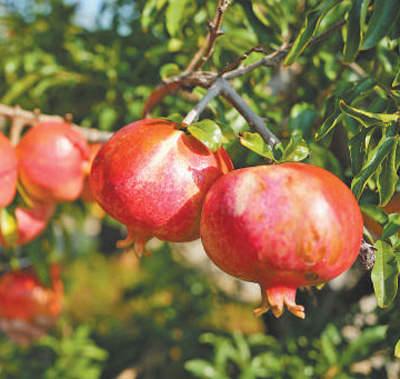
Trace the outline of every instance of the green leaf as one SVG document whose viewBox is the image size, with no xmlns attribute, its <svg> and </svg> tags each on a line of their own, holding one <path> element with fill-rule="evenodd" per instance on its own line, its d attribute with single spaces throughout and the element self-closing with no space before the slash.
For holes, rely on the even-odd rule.
<svg viewBox="0 0 400 379">
<path fill-rule="evenodd" d="M 383 308 L 388 306 L 393 300 L 397 294 L 398 286 L 399 264 L 393 253 L 392 248 L 386 243 L 382 241 L 378 241 L 375 245 L 377 249 L 376 254 L 376 261 L 373 269 L 372 270 L 371 277 L 375 293 L 379 307 Z"/>
<path fill-rule="evenodd" d="M 394 354 L 397 358 L 400 358 L 400 340 L 399 340 L 396 345 L 395 347 Z"/>
<path fill-rule="evenodd" d="M 284 62 L 286 66 L 290 65 L 296 61 L 306 47 L 314 35 L 324 15 L 333 7 L 341 2 L 341 0 L 327 0 L 324 4 L 320 5 L 314 10 L 310 11 L 307 15 L 301 30 L 286 58 Z"/>
<path fill-rule="evenodd" d="M 365 141 L 368 134 L 369 130 L 365 128 L 362 128 L 361 131 L 354 135 L 354 137 L 350 139 L 349 144 L 350 153 L 351 159 L 351 167 L 353 174 L 357 173 L 362 169 L 365 156 L 367 152 L 367 149 Z"/>
<path fill-rule="evenodd" d="M 392 83 L 392 87 L 394 88 L 400 85 L 400 68 L 396 75 Z"/>
<path fill-rule="evenodd" d="M 269 145 L 265 143 L 265 142 L 262 138 L 258 133 L 244 132 L 240 135 L 240 143 L 244 146 L 258 154 L 262 156 L 270 159 L 274 159 L 274 156 L 272 151 Z"/>
<path fill-rule="evenodd" d="M 194 359 L 196 360 L 191 360 L 186 362 L 184 365 L 185 369 L 198 377 L 206 379 L 229 379 L 228 377 L 222 374 L 218 373 L 214 366 L 213 366 L 208 362 L 204 360 L 198 359 Z"/>
<path fill-rule="evenodd" d="M 399 178 L 397 174 L 396 159 L 396 155 L 398 143 L 398 139 L 396 137 L 395 143 L 393 147 L 388 154 L 382 163 L 381 168 L 382 168 L 378 175 L 378 179 L 377 183 L 379 192 L 380 205 L 384 207 L 392 197 L 395 192 L 396 188 Z"/>
<path fill-rule="evenodd" d="M 302 137 L 301 133 L 293 133 L 288 145 L 286 147 L 283 152 L 283 155 L 280 161 L 300 161 L 306 159 L 310 154 L 309 148 L 307 143 Z"/>
<path fill-rule="evenodd" d="M 388 222 L 385 226 L 382 233 L 381 239 L 384 240 L 388 239 L 388 238 L 397 233 L 400 229 L 400 213 L 395 213 L 388 215 Z"/>
<path fill-rule="evenodd" d="M 16 243 L 18 238 L 17 221 L 14 213 L 7 210 L 7 208 L 0 208 L 0 229 L 3 236 L 6 242 L 11 246 Z"/>
<path fill-rule="evenodd" d="M 165 4 L 166 4 L 167 0 L 148 0 L 142 11 L 141 18 L 141 25 L 144 32 L 148 32 L 147 31 L 152 22 L 154 22 L 154 17 L 156 13 L 160 11 Z"/>
<path fill-rule="evenodd" d="M 374 344 L 378 343 L 385 340 L 386 338 L 388 326 L 386 325 L 379 325 L 377 326 L 370 327 L 362 331 L 361 335 L 354 341 L 350 343 L 346 349 L 341 353 L 341 362 L 340 362 L 342 366 L 349 366 L 356 361 L 359 361 L 370 356 L 371 354 L 369 347 Z"/>
<path fill-rule="evenodd" d="M 221 147 L 222 143 L 222 134 L 220 129 L 218 125 L 214 121 L 210 120 L 202 120 L 202 121 L 194 123 L 188 126 L 187 131 L 192 135 L 200 141 L 210 149 L 215 152 Z"/>
<path fill-rule="evenodd" d="M 178 65 L 174 63 L 167 63 L 160 68 L 160 76 L 162 79 L 166 79 L 171 77 L 180 73 L 181 71 Z"/>
<path fill-rule="evenodd" d="M 343 63 L 347 64 L 353 62 L 358 54 L 359 47 L 361 42 L 361 29 L 360 24 L 361 10 L 362 0 L 352 0 L 352 6 L 349 12 L 347 23 L 347 31 L 345 41 L 343 57 Z"/>
<path fill-rule="evenodd" d="M 388 138 L 386 139 L 382 139 L 378 145 L 372 152 L 369 159 L 362 169 L 354 178 L 352 182 L 351 188 L 353 193 L 357 200 L 359 199 L 368 181 L 372 176 L 380 167 L 382 163 L 386 157 L 394 147 L 397 143 L 397 138 Z"/>
<path fill-rule="evenodd" d="M 398 120 L 400 116 L 396 113 L 394 114 L 378 113 L 374 113 L 357 109 L 353 107 L 349 106 L 341 99 L 339 106 L 342 112 L 354 118 L 358 121 L 365 127 L 370 127 L 376 125 L 387 123 Z"/>
<path fill-rule="evenodd" d="M 175 36 L 178 32 L 181 25 L 187 0 L 168 0 L 168 5 L 166 13 L 166 25 L 168 32 L 171 36 Z"/>
<path fill-rule="evenodd" d="M 362 40 L 361 49 L 369 49 L 377 45 L 380 40 L 387 35 L 389 31 L 392 27 L 397 18 L 400 13 L 400 8 L 398 0 L 380 0 L 374 2 L 374 8 L 373 13 L 370 20 L 369 19 L 368 28 Z"/>
<path fill-rule="evenodd" d="M 370 217 L 377 222 L 382 226 L 386 224 L 389 220 L 388 216 L 384 210 L 379 207 L 375 205 L 369 204 L 364 204 L 366 205 L 361 205 L 360 207 L 363 213 Z"/>
</svg>

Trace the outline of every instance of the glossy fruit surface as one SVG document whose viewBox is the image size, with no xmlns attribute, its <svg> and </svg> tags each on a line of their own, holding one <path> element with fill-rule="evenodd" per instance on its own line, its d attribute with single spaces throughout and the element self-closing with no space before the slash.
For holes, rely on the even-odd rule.
<svg viewBox="0 0 400 379">
<path fill-rule="evenodd" d="M 87 165 L 89 158 L 89 147 L 84 137 L 69 124 L 64 122 L 43 122 L 30 129 L 24 134 L 16 148 L 19 161 L 19 176 L 22 184 L 29 196 L 41 202 L 54 203 L 72 201 L 78 198 L 82 190 Z"/>
<path fill-rule="evenodd" d="M 38 316 L 46 316 L 52 318 L 57 318 L 61 311 L 63 295 L 63 284 L 60 278 L 60 267 L 57 265 L 52 265 L 50 273 L 52 281 L 52 286 L 47 288 L 40 281 L 32 268 L 9 272 L 0 277 L 0 317 L 8 319 L 18 319 L 31 322 Z"/>
<path fill-rule="evenodd" d="M 315 166 L 299 163 L 285 163 L 277 165 L 260 166 L 236 170 L 219 179 L 211 188 L 206 197 L 203 208 L 201 220 L 201 239 L 206 252 L 213 262 L 224 271 L 231 275 L 243 280 L 259 283 L 262 291 L 263 301 L 261 308 L 254 311 L 257 316 L 271 308 L 277 318 L 283 313 L 285 304 L 294 315 L 304 318 L 304 307 L 296 304 L 295 299 L 296 291 L 299 286 L 308 286 L 324 283 L 341 274 L 353 264 L 358 255 L 363 233 L 363 222 L 360 209 L 349 188 L 335 176 L 327 171 Z"/>
<path fill-rule="evenodd" d="M 52 216 L 55 209 L 55 204 L 38 203 L 34 203 L 32 207 L 30 208 L 23 206 L 18 206 L 15 210 L 15 218 L 16 226 L 11 230 L 3 230 L 0 224 L 0 245 L 11 247 L 20 246 L 30 242 L 39 236 L 43 232 Z"/>
<path fill-rule="evenodd" d="M 11 203 L 16 193 L 17 184 L 18 166 L 18 162 L 17 155 L 13 146 L 10 141 L 4 134 L 0 133 L 0 208 L 5 207 Z"/>
<path fill-rule="evenodd" d="M 114 135 L 100 151 L 93 163 L 91 174 L 91 185 L 95 199 L 109 215 L 128 227 L 128 239 L 119 242 L 118 247 L 128 247 L 135 241 L 135 251 L 138 256 L 145 252 L 144 245 L 152 236 L 166 241 L 179 242 L 190 241 L 199 237 L 200 212 L 206 193 L 216 179 L 234 168 L 227 153 L 221 148 L 214 153 L 192 136 L 184 133 L 176 124 L 166 121 L 154 119 L 146 119 L 127 125 Z"/>
</svg>

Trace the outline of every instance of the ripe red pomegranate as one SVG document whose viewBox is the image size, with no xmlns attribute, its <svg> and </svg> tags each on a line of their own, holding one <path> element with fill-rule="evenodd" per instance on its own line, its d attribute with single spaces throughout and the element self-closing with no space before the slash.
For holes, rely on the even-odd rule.
<svg viewBox="0 0 400 379">
<path fill-rule="evenodd" d="M 20 246 L 28 243 L 35 239 L 43 232 L 52 216 L 55 209 L 55 204 L 37 203 L 36 201 L 30 209 L 24 206 L 19 206 L 15 209 L 16 229 L 15 231 L 3 231 L 0 224 L 0 245 L 11 247 Z"/>
<path fill-rule="evenodd" d="M 65 122 L 42 122 L 25 133 L 16 148 L 19 159 L 19 176 L 22 184 L 29 196 L 39 201 L 47 203 L 55 203 L 72 201 L 78 198 L 82 189 L 89 157 L 89 147 L 84 137 L 69 124 Z"/>
<path fill-rule="evenodd" d="M 116 245 L 120 247 L 128 247 L 135 242 L 135 253 L 140 257 L 143 252 L 149 254 L 144 248 L 145 243 L 154 236 L 162 240 L 176 242 L 190 241 L 199 238 L 200 213 L 204 198 L 208 190 L 216 179 L 234 168 L 227 153 L 221 148 L 214 153 L 192 136 L 186 134 L 173 122 L 155 119 L 146 119 L 127 125 L 114 135 L 99 152 L 93 163 L 91 174 L 91 186 L 95 199 L 109 215 L 127 226 L 128 237 Z"/>
<path fill-rule="evenodd" d="M 39 280 L 33 269 L 31 268 L 9 272 L 0 277 L 0 317 L 8 319 L 19 319 L 28 322 L 33 322 L 37 316 L 46 316 L 55 319 L 59 316 L 62 307 L 63 293 L 63 284 L 60 278 L 60 265 L 52 265 L 50 273 L 52 281 L 52 286 L 48 288 L 44 286 Z"/>
<path fill-rule="evenodd" d="M 0 208 L 8 206 L 12 201 L 16 193 L 17 184 L 18 168 L 18 161 L 16 153 L 14 148 L 10 141 L 4 134 L 0 133 Z"/>
<path fill-rule="evenodd" d="M 87 202 L 91 202 L 95 201 L 91 188 L 90 182 L 90 178 L 89 178 L 91 167 L 95 158 L 97 154 L 100 150 L 103 147 L 104 143 L 94 143 L 89 145 L 89 149 L 90 153 L 88 166 L 87 169 L 87 175 L 86 175 L 84 183 L 80 197 L 83 201 Z"/>
<path fill-rule="evenodd" d="M 202 242 L 206 252 L 213 262 L 225 272 L 242 280 L 259 283 L 262 293 L 263 301 L 261 307 L 253 312 L 258 316 L 271 308 L 274 314 L 278 317 L 283 313 L 285 304 L 292 313 L 301 318 L 305 318 L 304 307 L 296 304 L 295 297 L 297 288 L 326 282 L 338 276 L 353 264 L 358 255 L 363 233 L 363 222 L 360 209 L 349 188 L 335 176 L 327 171 L 315 166 L 299 163 L 285 163 L 277 165 L 252 167 L 236 170 L 219 179 L 211 188 L 207 195 L 203 206 L 200 229 Z"/>
</svg>

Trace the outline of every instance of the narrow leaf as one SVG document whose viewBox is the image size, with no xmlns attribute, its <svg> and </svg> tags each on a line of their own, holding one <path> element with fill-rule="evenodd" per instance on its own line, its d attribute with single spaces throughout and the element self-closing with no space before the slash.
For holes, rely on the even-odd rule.
<svg viewBox="0 0 400 379">
<path fill-rule="evenodd" d="M 210 120 L 202 120 L 204 121 L 197 122 L 192 124 L 187 128 L 188 132 L 200 141 L 210 149 L 215 152 L 221 147 L 222 143 L 222 134 L 220 129 L 214 121 Z"/>
<path fill-rule="evenodd" d="M 243 132 L 240 136 L 240 143 L 244 146 L 258 154 L 262 156 L 270 159 L 274 159 L 273 153 L 269 145 L 266 144 L 262 138 L 258 133 Z"/>
<path fill-rule="evenodd" d="M 383 308 L 388 306 L 393 300 L 397 294 L 398 286 L 399 264 L 392 251 L 392 248 L 386 243 L 382 241 L 378 241 L 375 245 L 377 249 L 376 254 L 376 261 L 373 269 L 372 270 L 371 277 L 373 284 L 375 293 L 379 307 Z"/>
<path fill-rule="evenodd" d="M 398 144 L 398 140 L 396 137 L 394 145 L 384 160 L 381 166 L 382 168 L 379 174 L 377 183 L 379 192 L 380 205 L 382 206 L 386 205 L 393 195 L 395 191 L 399 178 L 397 174 L 396 161 L 396 153 Z"/>
<path fill-rule="evenodd" d="M 392 87 L 394 88 L 400 85 L 400 68 L 396 75 L 392 83 Z"/>
<path fill-rule="evenodd" d="M 347 64 L 353 62 L 358 54 L 359 47 L 361 42 L 361 31 L 360 24 L 361 10 L 362 0 L 352 0 L 352 6 L 349 12 L 347 23 L 347 31 L 345 41 L 343 60 L 343 63 Z"/>
<path fill-rule="evenodd" d="M 353 174 L 359 173 L 362 168 L 367 150 L 365 141 L 368 134 L 369 130 L 365 128 L 362 128 L 361 131 L 354 135 L 354 137 L 350 139 L 349 143 L 349 147 L 351 160 L 351 167 Z"/>
<path fill-rule="evenodd" d="M 380 0 L 374 2 L 374 8 L 373 13 L 370 20 L 369 19 L 368 28 L 364 36 L 362 41 L 361 48 L 365 50 L 376 46 L 381 39 L 386 36 L 396 20 L 400 12 L 400 8 L 398 0 Z"/>
<path fill-rule="evenodd" d="M 166 26 L 168 31 L 171 36 L 175 36 L 179 30 L 180 26 L 181 26 L 185 8 L 187 0 L 169 0 L 167 9 L 166 14 Z"/>
<path fill-rule="evenodd" d="M 321 5 L 314 10 L 310 11 L 307 15 L 301 30 L 286 58 L 284 63 L 287 67 L 296 61 L 296 60 L 301 54 L 314 35 L 323 17 L 327 12 L 342 0 L 329 0 L 324 3 L 326 4 Z"/>
<path fill-rule="evenodd" d="M 381 225 L 381 226 L 385 225 L 388 221 L 388 216 L 384 210 L 377 206 L 371 204 L 367 204 L 365 205 L 361 205 L 360 207 L 363 213 L 370 217 Z"/>
<path fill-rule="evenodd" d="M 387 123 L 398 120 L 400 116 L 396 113 L 394 114 L 378 113 L 374 113 L 357 109 L 353 107 L 349 106 L 341 99 L 339 106 L 342 112 L 354 118 L 358 121 L 365 127 L 370 127 L 374 125 L 382 124 Z"/>
<path fill-rule="evenodd" d="M 364 166 L 362 170 L 355 176 L 352 182 L 351 188 L 353 193 L 357 200 L 359 199 L 368 181 L 376 171 L 377 171 L 384 160 L 389 153 L 397 143 L 397 140 L 394 138 L 389 138 L 380 142 L 379 144 L 373 151 L 370 158 Z"/>
<path fill-rule="evenodd" d="M 395 213 L 388 215 L 388 222 L 385 226 L 382 233 L 381 239 L 384 240 L 388 239 L 388 238 L 397 233 L 400 229 L 400 213 Z"/>
</svg>

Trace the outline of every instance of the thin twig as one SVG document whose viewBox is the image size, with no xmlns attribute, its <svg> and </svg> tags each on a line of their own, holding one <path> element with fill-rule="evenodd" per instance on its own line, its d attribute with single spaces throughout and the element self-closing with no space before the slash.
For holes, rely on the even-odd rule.
<svg viewBox="0 0 400 379">
<path fill-rule="evenodd" d="M 219 36 L 224 33 L 220 30 L 222 23 L 222 21 L 224 14 L 230 3 L 230 0 L 219 0 L 219 4 L 215 13 L 213 21 L 208 23 L 209 32 L 208 33 L 205 40 L 200 48 L 194 56 L 184 72 L 186 73 L 200 70 L 211 56 L 214 49 L 215 42 Z"/>
<path fill-rule="evenodd" d="M 0 104 L 0 115 L 12 121 L 10 136 L 13 144 L 17 144 L 24 127 L 29 126 L 35 126 L 38 122 L 59 121 L 57 122 L 66 121 L 65 117 L 54 115 L 48 115 L 42 114 L 37 110 L 33 111 L 33 112 L 22 109 L 18 106 L 13 107 Z M 111 137 L 112 133 L 110 132 L 100 131 L 96 129 L 84 127 L 71 123 L 73 127 L 80 131 L 83 135 L 90 143 L 99 142 L 106 142 Z"/>
<path fill-rule="evenodd" d="M 257 115 L 247 104 L 243 99 L 234 89 L 230 83 L 224 79 L 218 78 L 198 104 L 187 114 L 182 123 L 185 126 L 189 126 L 192 122 L 197 121 L 202 111 L 207 107 L 208 103 L 218 95 L 222 95 L 226 100 L 232 104 L 245 119 L 253 130 L 260 134 L 263 139 L 269 146 L 273 147 L 280 140 L 265 126 L 264 119 Z"/>
</svg>

